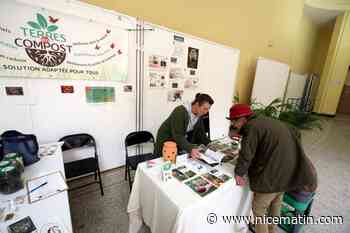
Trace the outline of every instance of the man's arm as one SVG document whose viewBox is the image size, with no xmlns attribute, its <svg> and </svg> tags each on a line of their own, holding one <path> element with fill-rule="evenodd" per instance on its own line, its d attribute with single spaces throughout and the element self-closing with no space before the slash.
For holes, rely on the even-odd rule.
<svg viewBox="0 0 350 233">
<path fill-rule="evenodd" d="M 194 150 L 195 146 L 195 145 L 188 142 L 185 135 L 186 135 L 187 124 L 186 123 L 186 114 L 188 114 L 185 108 L 176 108 L 173 113 L 171 117 L 171 130 L 172 136 L 175 141 L 180 148 L 185 150 L 190 153 L 193 148 Z"/>
<path fill-rule="evenodd" d="M 247 174 L 252 160 L 255 156 L 256 151 L 258 144 L 258 135 L 257 131 L 253 128 L 249 128 L 247 133 L 243 137 L 242 141 L 241 148 L 235 169 L 235 175 L 242 177 Z"/>
<path fill-rule="evenodd" d="M 198 123 L 199 124 L 198 127 L 198 138 L 200 142 L 200 144 L 208 145 L 211 141 L 208 136 L 207 136 L 205 132 L 205 128 L 204 124 L 203 119 L 200 119 Z"/>
</svg>

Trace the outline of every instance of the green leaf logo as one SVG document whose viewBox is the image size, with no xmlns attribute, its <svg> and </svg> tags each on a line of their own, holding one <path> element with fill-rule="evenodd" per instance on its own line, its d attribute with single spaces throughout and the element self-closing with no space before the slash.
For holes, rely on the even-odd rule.
<svg viewBox="0 0 350 233">
<path fill-rule="evenodd" d="M 39 24 L 41 27 L 41 28 L 46 29 L 47 27 L 47 22 L 45 18 L 40 14 L 38 12 L 37 16 L 37 20 Z"/>
<path fill-rule="evenodd" d="M 27 22 L 27 24 L 31 26 L 33 28 L 40 30 L 41 28 L 41 27 L 38 23 L 31 21 Z"/>
<path fill-rule="evenodd" d="M 28 24 L 28 25 L 35 29 L 39 30 L 43 29 L 42 30 L 50 32 L 56 31 L 58 28 L 59 27 L 55 25 L 51 25 L 49 26 L 47 21 L 44 16 L 39 13 L 37 13 L 37 22 L 30 21 L 26 23 Z M 57 18 L 56 22 L 58 20 Z"/>
<path fill-rule="evenodd" d="M 50 32 L 52 32 L 58 29 L 59 28 L 55 25 L 49 25 L 51 26 L 47 27 L 47 31 Z"/>
</svg>

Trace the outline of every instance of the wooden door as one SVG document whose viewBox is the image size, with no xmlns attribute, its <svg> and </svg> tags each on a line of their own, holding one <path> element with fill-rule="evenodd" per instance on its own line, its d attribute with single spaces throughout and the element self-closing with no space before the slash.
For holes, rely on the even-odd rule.
<svg viewBox="0 0 350 233">
<path fill-rule="evenodd" d="M 350 114 L 350 85 L 344 85 L 344 86 L 340 100 L 338 106 L 337 113 L 348 114 Z"/>
</svg>

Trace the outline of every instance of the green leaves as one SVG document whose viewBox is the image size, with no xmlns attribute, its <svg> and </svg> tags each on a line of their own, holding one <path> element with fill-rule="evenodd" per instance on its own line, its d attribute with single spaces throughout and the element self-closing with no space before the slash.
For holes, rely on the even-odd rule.
<svg viewBox="0 0 350 233">
<path fill-rule="evenodd" d="M 235 104 L 240 102 L 240 99 L 238 94 L 234 96 L 234 100 L 233 101 Z"/>
<path fill-rule="evenodd" d="M 40 30 L 41 28 L 41 27 L 38 23 L 31 21 L 30 21 L 26 23 L 32 27 L 32 28 Z"/>
<path fill-rule="evenodd" d="M 47 21 L 44 16 L 38 13 L 37 16 L 37 22 L 30 21 L 26 23 L 33 28 L 39 30 L 43 30 L 43 31 L 47 30 L 48 32 L 52 32 L 57 30 L 58 28 L 59 27 L 55 25 L 51 25 L 49 26 Z"/>
<path fill-rule="evenodd" d="M 322 125 L 319 117 L 308 112 L 301 111 L 298 107 L 291 105 L 293 104 L 282 103 L 281 99 L 274 99 L 271 103 L 266 106 L 260 103 L 257 103 L 254 99 L 251 105 L 254 112 L 258 115 L 262 115 L 276 119 L 282 121 L 299 129 L 310 129 L 317 128 L 322 129 Z"/>
<path fill-rule="evenodd" d="M 55 25 L 49 25 L 51 26 L 47 27 L 47 31 L 50 32 L 52 32 L 58 29 L 59 28 Z"/>
<path fill-rule="evenodd" d="M 37 16 L 37 20 L 41 27 L 42 28 L 44 29 L 47 28 L 47 22 L 45 18 L 40 14 L 38 12 Z"/>
<path fill-rule="evenodd" d="M 279 119 L 280 120 L 288 123 L 299 129 L 309 129 L 318 128 L 322 131 L 322 125 L 320 121 L 319 117 L 310 113 L 301 111 L 296 109 L 293 110 L 281 112 Z"/>
</svg>

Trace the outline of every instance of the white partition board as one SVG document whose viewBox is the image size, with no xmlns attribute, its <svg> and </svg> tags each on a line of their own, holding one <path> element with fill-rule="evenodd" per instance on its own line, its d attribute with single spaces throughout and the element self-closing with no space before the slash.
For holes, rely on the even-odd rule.
<svg viewBox="0 0 350 233">
<path fill-rule="evenodd" d="M 267 105 L 277 98 L 283 99 L 285 92 L 289 74 L 289 65 L 282 63 L 269 59 L 259 57 L 257 61 L 257 66 L 256 70 L 254 83 L 251 97 L 251 101 L 253 101 Z"/>
<path fill-rule="evenodd" d="M 162 122 L 166 119 L 174 108 L 182 103 L 189 104 L 194 98 L 195 94 L 199 92 L 208 94 L 212 96 L 215 102 L 210 111 L 210 122 L 211 138 L 217 138 L 227 134 L 229 123 L 225 118 L 232 103 L 234 93 L 236 74 L 239 62 L 239 50 L 227 47 L 162 28 L 152 25 L 146 25 L 145 28 L 154 28 L 155 31 L 145 32 L 144 51 L 145 72 L 144 75 L 144 93 L 143 100 L 144 104 L 143 125 L 145 129 L 150 131 L 156 136 L 157 131 Z M 183 101 L 173 102 L 167 101 L 167 94 L 170 88 L 160 89 L 153 89 L 149 88 L 148 71 L 148 59 L 150 55 L 157 55 L 170 57 L 174 49 L 174 35 L 180 36 L 184 38 L 185 53 L 187 54 L 187 48 L 191 47 L 199 49 L 199 54 L 198 69 L 195 71 L 198 72 L 199 84 L 198 88 L 188 89 L 184 89 Z"/>
<path fill-rule="evenodd" d="M 124 139 L 127 134 L 136 128 L 136 115 L 135 66 L 135 32 L 129 32 L 129 58 L 128 79 L 126 83 L 105 81 L 71 80 L 45 79 L 11 78 L 0 77 L 0 104 L 1 108 L 0 127 L 0 132 L 11 129 L 19 130 L 24 133 L 31 133 L 36 135 L 40 143 L 56 141 L 66 135 L 78 133 L 89 133 L 96 139 L 101 171 L 123 165 L 125 161 Z M 27 0 L 22 0 L 21 2 L 93 20 L 109 25 L 125 29 L 136 28 L 136 19 L 115 13 L 77 1 L 61 1 L 57 2 L 46 0 L 34 2 Z M 115 88 L 115 102 L 92 104 L 87 103 L 85 93 L 85 86 L 106 86 Z M 24 96 L 7 96 L 5 92 L 5 86 L 24 86 Z M 74 85 L 74 94 L 62 94 L 60 85 Z M 128 83 L 134 86 L 132 92 L 124 92 L 122 87 Z"/>
<path fill-rule="evenodd" d="M 302 75 L 297 73 L 291 72 L 287 87 L 286 95 L 286 99 L 291 98 L 302 98 L 303 96 L 304 91 L 307 79 L 307 74 Z"/>
</svg>

